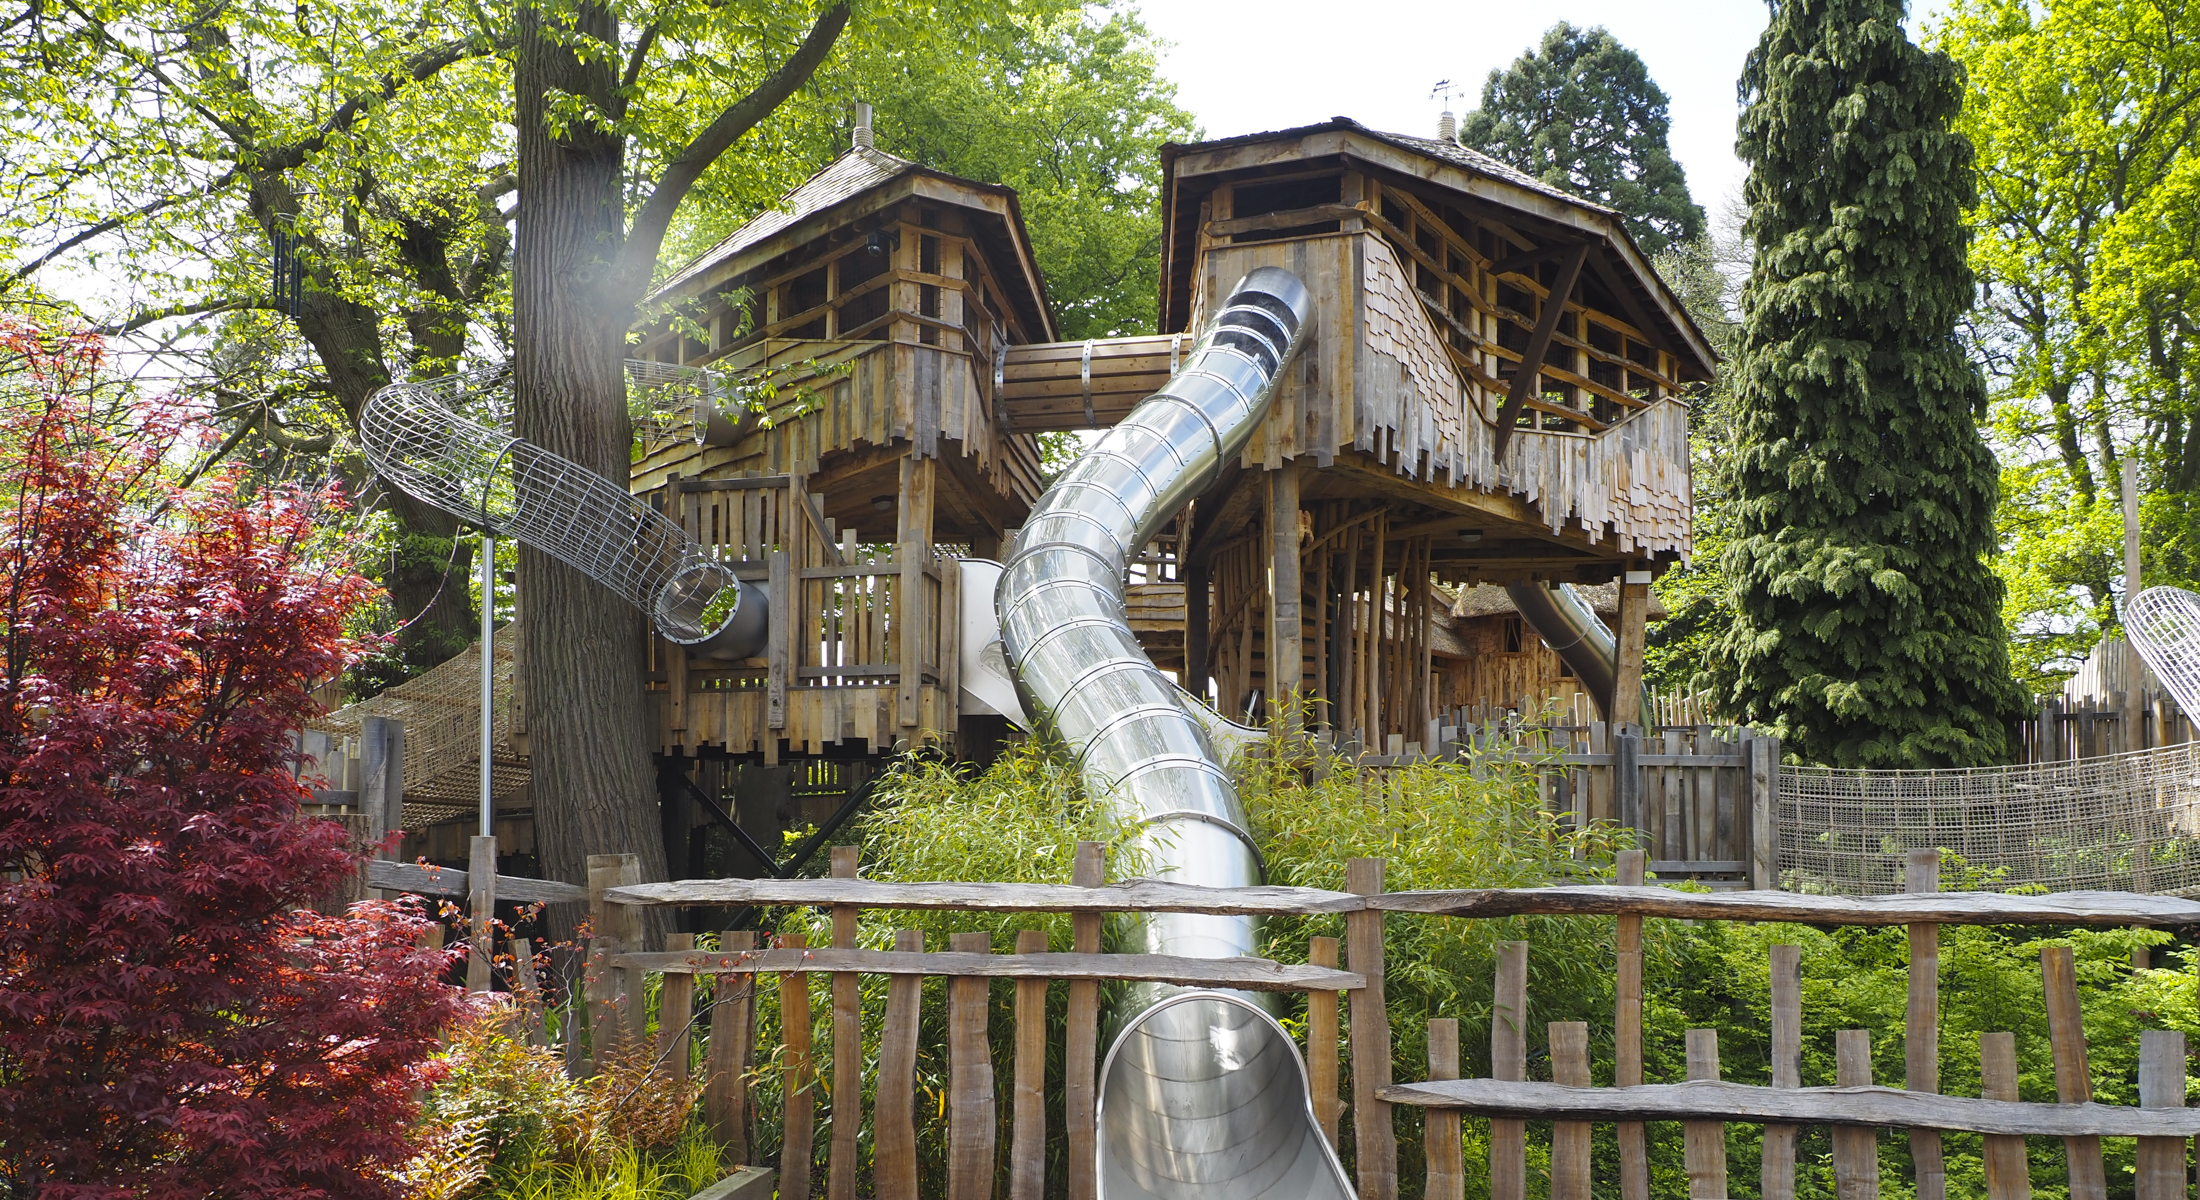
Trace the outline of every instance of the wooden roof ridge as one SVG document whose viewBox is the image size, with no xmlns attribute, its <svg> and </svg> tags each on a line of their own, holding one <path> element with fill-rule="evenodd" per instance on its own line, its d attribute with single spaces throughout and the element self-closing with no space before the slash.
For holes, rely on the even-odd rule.
<svg viewBox="0 0 2200 1200">
<path fill-rule="evenodd" d="M 1339 115 L 1322 122 L 1285 129 L 1239 135 L 1193 143 L 1164 143 L 1159 152 L 1165 166 L 1184 154 L 1302 136 L 1330 130 L 1350 131 L 1425 155 L 1442 158 L 1469 169 L 1567 203 L 1610 216 L 1623 216 L 1618 211 L 1555 187 L 1489 155 L 1462 144 L 1375 129 L 1352 118 Z"/>
</svg>

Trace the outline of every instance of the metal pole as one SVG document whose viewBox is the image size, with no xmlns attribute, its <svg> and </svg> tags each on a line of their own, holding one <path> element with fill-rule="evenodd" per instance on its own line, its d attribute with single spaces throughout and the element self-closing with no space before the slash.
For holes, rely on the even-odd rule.
<svg viewBox="0 0 2200 1200">
<path fill-rule="evenodd" d="M 485 531 L 482 538 L 479 588 L 481 677 L 480 688 L 479 797 L 481 837 L 493 836 L 493 689 L 494 671 L 493 626 L 495 611 L 495 560 L 496 538 Z"/>
</svg>

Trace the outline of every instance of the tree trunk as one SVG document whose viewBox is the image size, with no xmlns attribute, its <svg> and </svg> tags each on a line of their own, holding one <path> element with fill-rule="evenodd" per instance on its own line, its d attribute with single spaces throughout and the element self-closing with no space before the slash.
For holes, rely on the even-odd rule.
<svg viewBox="0 0 2200 1200">
<path fill-rule="evenodd" d="M 614 112 L 615 68 L 600 55 L 583 62 L 567 48 L 573 40 L 616 46 L 618 30 L 610 7 L 585 3 L 552 9 L 521 5 L 516 68 L 519 192 L 513 286 L 516 382 L 515 433 L 625 486 L 629 471 L 630 422 L 626 411 L 622 356 L 632 305 L 616 295 L 612 268 L 623 240 L 622 139 L 579 118 L 558 135 L 548 127 L 547 96 L 555 91 L 587 98 Z M 644 619 L 632 604 L 564 565 L 524 545 L 519 555 L 519 588 L 528 635 L 522 639 L 530 732 L 532 789 L 540 860 L 548 877 L 584 885 L 589 853 L 636 853 L 646 881 L 667 878 L 643 703 Z"/>
</svg>

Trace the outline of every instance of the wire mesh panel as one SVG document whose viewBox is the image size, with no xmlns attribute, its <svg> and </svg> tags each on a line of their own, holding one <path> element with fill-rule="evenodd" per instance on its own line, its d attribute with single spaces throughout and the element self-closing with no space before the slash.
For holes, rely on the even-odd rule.
<svg viewBox="0 0 2200 1200">
<path fill-rule="evenodd" d="M 1929 848 L 1954 852 L 1977 873 L 1966 885 L 2001 890 L 2036 884 L 2051 890 L 2112 890 L 2188 895 L 2200 890 L 2200 742 L 2126 754 L 2015 767 L 1928 771 L 1866 771 L 1782 766 L 1778 786 L 1779 871 L 1788 890 L 1856 895 L 1900 892 L 1906 850 Z"/>
<path fill-rule="evenodd" d="M 502 537 L 516 538 L 582 572 L 651 615 L 667 638 L 685 644 L 702 643 L 739 626 L 752 633 L 738 641 L 762 641 L 762 603 L 738 600 L 743 586 L 676 523 L 593 471 L 507 432 L 514 380 L 508 367 L 387 386 L 370 397 L 360 416 L 361 441 L 372 466 L 389 484 Z M 707 373 L 646 362 L 629 368 L 639 387 L 707 394 L 708 385 L 693 378 Z M 726 646 L 727 657 L 746 657 L 754 646 Z"/>
<path fill-rule="evenodd" d="M 2200 712 L 2200 596 L 2171 586 L 2146 589 L 2127 601 L 2125 617 L 2126 630 L 2140 655 L 2187 712 Z"/>
</svg>

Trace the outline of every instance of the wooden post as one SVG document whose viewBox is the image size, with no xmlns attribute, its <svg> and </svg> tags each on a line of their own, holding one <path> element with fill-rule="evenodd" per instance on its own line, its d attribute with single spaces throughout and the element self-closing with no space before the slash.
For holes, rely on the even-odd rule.
<svg viewBox="0 0 2200 1200">
<path fill-rule="evenodd" d="M 1642 917 L 1624 914 L 1616 919 L 1617 965 L 1615 1031 L 1615 1087 L 1640 1086 L 1643 1081 L 1642 1030 Z M 1621 1200 L 1649 1200 L 1646 1130 L 1642 1122 L 1620 1122 L 1616 1127 L 1620 1164 Z M 1619 852 L 1616 882 L 1622 886 L 1643 886 L 1647 853 L 1638 849 Z"/>
<path fill-rule="evenodd" d="M 913 746 L 920 735 L 919 697 L 923 662 L 921 633 L 924 569 L 930 556 L 937 459 L 912 453 L 901 458 L 896 558 L 899 571 L 895 601 L 895 639 L 900 669 L 898 700 L 898 723 Z"/>
<path fill-rule="evenodd" d="M 496 897 L 497 838 L 478 835 L 471 838 L 468 880 L 471 933 L 466 986 L 470 992 L 480 993 L 493 990 L 494 916 Z"/>
<path fill-rule="evenodd" d="M 1286 729 L 1295 732 L 1300 726 L 1298 703 L 1303 687 L 1303 632 L 1301 606 L 1302 586 L 1299 552 L 1298 519 L 1300 507 L 1300 474 L 1295 458 L 1268 472 L 1270 549 L 1267 657 L 1268 695 Z"/>
<path fill-rule="evenodd" d="M 1693 1121 L 1684 1123 L 1684 1158 L 1690 1200 L 1727 1200 L 1727 1166 L 1724 1124 L 1710 1121 Z M 1716 1029 L 1689 1029 L 1685 1034 L 1687 1076 L 1691 1080 L 1718 1080 L 1720 1076 L 1718 1038 Z"/>
<path fill-rule="evenodd" d="M 1909 958 L 1907 1014 L 1905 1036 L 1905 1088 L 1911 1091 L 1938 1093 L 1938 982 L 1939 960 L 1938 925 L 1929 923 L 1911 923 L 1908 927 Z M 1942 1139 L 1939 1130 L 1911 1129 L 1908 1133 L 1916 1180 L 1916 1200 L 1945 1200 L 1946 1184 Z M 1905 890 L 1913 894 L 1939 891 L 1939 855 L 1936 849 L 1909 850 L 1905 865 Z"/>
<path fill-rule="evenodd" d="M 1778 738 L 1758 734 L 1747 741 L 1750 845 L 1749 850 L 1749 878 L 1751 888 L 1772 889 L 1779 887 L 1777 789 L 1781 744 Z"/>
<path fill-rule="evenodd" d="M 1096 1064 L 1098 1029 L 1098 982 L 1079 979 L 1068 984 L 1066 1017 L 1064 1125 L 1068 1147 L 1068 1200 L 1094 1200 L 1097 1195 L 1096 1156 Z M 1080 887 L 1099 887 L 1105 883 L 1105 848 L 1100 842 L 1080 841 L 1074 852 L 1072 883 Z M 1102 919 L 1099 913 L 1081 913 L 1072 916 L 1072 951 L 1079 953 L 1098 953 L 1101 947 Z"/>
<path fill-rule="evenodd" d="M 914 1112 L 922 982 L 922 976 L 896 975 L 889 978 L 887 1003 L 881 1038 L 874 1122 L 874 1178 L 877 1200 L 918 1200 L 918 1168 Z M 896 932 L 894 946 L 896 952 L 921 953 L 925 945 L 922 931 L 905 929 Z"/>
<path fill-rule="evenodd" d="M 1017 980 L 1015 987 L 1014 1066 L 1009 1200 L 1041 1200 L 1044 1185 L 1045 1153 L 1046 981 L 1041 979 Z M 1044 930 L 1023 930 L 1017 935 L 1016 952 L 1020 954 L 1046 953 L 1050 947 Z"/>
<path fill-rule="evenodd" d="M 749 1155 L 746 1072 L 750 1061 L 755 975 L 715 975 L 711 1030 L 709 1038 L 704 1099 L 706 1117 L 732 1163 L 746 1163 Z M 756 932 L 744 930 L 722 931 L 719 942 L 721 953 L 738 954 L 755 950 Z"/>
<path fill-rule="evenodd" d="M 1312 1101 L 1316 1118 L 1332 1148 L 1337 1147 L 1343 1105 L 1339 1095 L 1339 1061 L 1338 992 L 1312 990 L 1308 994 L 1307 1057 Z M 1314 937 L 1310 939 L 1308 962 L 1313 965 L 1334 968 L 1339 965 L 1339 944 L 1336 938 Z"/>
<path fill-rule="evenodd" d="M 538 975 L 533 962 L 533 951 L 530 939 L 520 938 L 511 942 L 514 961 L 514 988 L 519 1004 L 519 1018 L 526 1044 L 536 1047 L 544 1047 L 548 1045 L 544 1009 Z"/>
<path fill-rule="evenodd" d="M 1642 797 L 1642 772 L 1639 764 L 1642 736 L 1635 728 L 1615 728 L 1610 737 L 1612 748 L 1611 782 L 1617 820 L 1622 827 L 1631 831 L 1633 844 L 1637 846 L 1650 845 L 1648 825 Z"/>
<path fill-rule="evenodd" d="M 1983 1138 L 1986 1182 L 1989 1200 L 2030 1200 L 2029 1168 L 2024 1137 L 1987 1135 Z M 1979 1034 L 1981 1051 L 1982 1098 L 2015 1102 L 2020 1099 L 2014 1034 L 2009 1032 L 1988 1032 Z"/>
<path fill-rule="evenodd" d="M 614 967 L 610 961 L 623 950 L 616 938 L 600 936 L 588 940 L 584 976 L 584 988 L 590 1024 L 589 1055 L 581 1073 L 583 1077 L 592 1076 L 614 1051 L 621 1033 Z"/>
<path fill-rule="evenodd" d="M 855 1200 L 859 1164 L 858 1135 L 860 1130 L 863 1060 L 859 976 L 852 972 L 837 972 L 832 975 L 833 1039 L 833 1111 L 827 1185 L 828 1200 Z M 855 949 L 858 911 L 854 906 L 838 905 L 831 908 L 832 942 L 835 949 Z M 835 845 L 829 854 L 833 878 L 852 879 L 857 876 L 860 849 L 852 845 Z"/>
<path fill-rule="evenodd" d="M 1502 1081 L 1525 1081 L 1526 1045 L 1525 1041 L 1527 942 L 1512 941 L 1499 943 L 1497 948 L 1490 1042 L 1492 1078 Z M 1519 1118 L 1491 1118 L 1489 1167 L 1491 1200 L 1525 1200 L 1525 1122 Z"/>
<path fill-rule="evenodd" d="M 1424 1143 L 1426 1166 L 1424 1194 L 1427 1200 L 1464 1200 L 1464 1156 L 1460 1110 L 1439 1108 L 1426 1110 Z M 1457 1019 L 1437 1018 L 1429 1020 L 1427 1027 L 1428 1079 L 1432 1081 L 1459 1079 L 1459 1032 Z"/>
<path fill-rule="evenodd" d="M 2137 460 L 2127 453 L 2121 463 L 2124 570 L 2124 601 L 2126 613 L 2141 589 L 2141 552 L 2137 468 Z M 2143 707 L 2145 671 L 2127 628 L 2124 632 L 2124 678 L 2118 681 L 2122 689 L 2122 748 L 2127 751 L 2146 749 Z"/>
<path fill-rule="evenodd" d="M 1553 1123 L 1551 1147 L 1550 1200 L 1591 1200 L 1593 1124 L 1579 1121 L 1562 1121 Z M 1592 1087 L 1588 1043 L 1588 1025 L 1584 1022 L 1551 1022 L 1547 1027 L 1553 1082 L 1566 1087 Z"/>
<path fill-rule="evenodd" d="M 1204 701 L 1208 698 L 1208 664 L 1210 656 L 1211 565 L 1203 555 L 1180 566 L 1185 595 L 1186 609 L 1184 642 L 1185 668 L 1180 674 L 1182 685 L 1196 697 Z"/>
<path fill-rule="evenodd" d="M 782 1149 L 778 1187 L 781 1194 L 795 1199 L 809 1196 L 813 1161 L 816 1098 L 810 1082 L 813 1077 L 811 1008 L 806 976 L 800 972 L 780 975 L 780 995 L 783 1048 L 782 1083 L 784 1106 Z M 784 945 L 795 950 L 807 947 L 807 937 L 796 934 L 785 937 Z"/>
<path fill-rule="evenodd" d="M 2067 947 L 2049 947 L 2042 951 L 2043 981 L 2058 1099 L 2062 1104 L 2082 1103 L 2092 1099 L 2089 1065 L 2077 992 L 2072 951 Z M 2105 1174 L 2098 1137 L 2070 1137 L 2065 1140 L 2070 1200 L 2106 1200 Z"/>
<path fill-rule="evenodd" d="M 1390 1105 L 1376 1094 L 1391 1083 L 1391 1047 L 1384 987 L 1384 924 L 1381 912 L 1363 911 L 1346 914 L 1349 968 L 1364 977 L 1367 985 L 1350 993 L 1349 1010 L 1352 1105 L 1355 1122 L 1359 1200 L 1397 1200 L 1396 1136 Z M 1385 860 L 1374 858 L 1352 858 L 1346 864 L 1346 891 L 1362 895 L 1382 894 Z"/>
<path fill-rule="evenodd" d="M 993 1193 L 996 1117 L 995 1091 L 988 1035 L 988 979 L 977 977 L 954 977 L 948 982 L 949 1059 L 949 1115 L 947 1200 L 990 1200 Z M 951 935 L 950 950 L 966 953 L 991 953 L 991 934 L 975 932 Z"/>
<path fill-rule="evenodd" d="M 2185 1035 L 2178 1031 L 2148 1030 L 2141 1032 L 2139 1075 L 2140 1104 L 2145 1108 L 2183 1108 L 2187 1081 Z M 2135 1200 L 2184 1200 L 2190 1193 L 2187 1184 L 2186 1142 L 2181 1138 L 2141 1138 L 2137 1140 Z"/>
<path fill-rule="evenodd" d="M 1646 643 L 1646 621 L 1651 579 L 1649 571 L 1629 569 L 1624 574 L 1619 597 L 1619 628 L 1617 636 L 1617 666 L 1612 711 L 1607 717 L 1614 726 L 1628 725 L 1641 726 L 1646 718 L 1641 708 L 1643 665 Z"/>
<path fill-rule="evenodd" d="M 601 940 L 612 946 L 611 955 L 642 948 L 629 906 L 609 902 L 605 894 L 612 888 L 640 882 L 639 858 L 633 854 L 587 855 L 589 899 L 592 927 Z M 592 1053 L 600 1064 L 604 1051 L 639 1044 L 642 990 L 638 973 L 604 964 L 604 1003 L 598 1008 L 595 995 L 591 993 Z"/>
<path fill-rule="evenodd" d="M 694 974 L 668 972 L 663 974 L 661 983 L 659 1028 L 657 1041 L 660 1071 L 671 1079 L 684 1082 L 691 1077 L 689 1025 L 693 1014 Z M 695 936 L 687 932 L 667 935 L 665 946 L 667 952 L 680 953 L 694 950 Z"/>
<path fill-rule="evenodd" d="M 1876 1130 L 1870 1127 L 1838 1126 L 1831 1131 L 1837 1200 L 1877 1200 L 1879 1192 L 1879 1170 Z M 1836 1031 L 1837 1085 L 1843 1087 L 1866 1087 L 1873 1083 L 1868 1031 L 1852 1029 Z"/>
<path fill-rule="evenodd" d="M 794 569 L 787 550 L 771 551 L 767 558 L 769 593 L 766 606 L 770 616 L 767 651 L 766 727 L 771 731 L 783 730 L 786 725 L 787 694 L 793 675 L 799 668 L 799 639 L 803 622 L 795 620 Z M 778 738 L 775 732 L 766 734 L 764 739 L 767 763 L 776 763 Z"/>
<path fill-rule="evenodd" d="M 1771 1086 L 1778 1088 L 1800 1088 L 1801 1037 L 1799 947 L 1794 945 L 1770 946 L 1771 1050 Z M 1795 1125 L 1767 1125 L 1763 1137 L 1760 1192 L 1763 1200 L 1795 1200 Z"/>
</svg>

